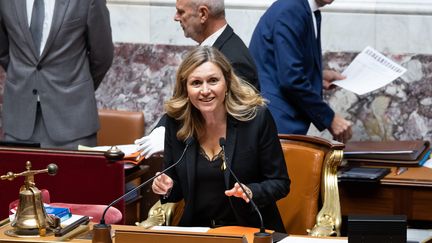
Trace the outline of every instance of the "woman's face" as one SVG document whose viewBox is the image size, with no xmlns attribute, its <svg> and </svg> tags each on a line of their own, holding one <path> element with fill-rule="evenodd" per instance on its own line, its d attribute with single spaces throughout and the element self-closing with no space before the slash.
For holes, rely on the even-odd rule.
<svg viewBox="0 0 432 243">
<path fill-rule="evenodd" d="M 206 62 L 199 66 L 188 76 L 186 85 L 189 99 L 194 106 L 204 115 L 207 114 L 216 115 L 220 112 L 226 113 L 224 104 L 225 96 L 227 89 L 226 81 L 223 74 L 221 69 L 218 66 L 211 62 Z"/>
</svg>

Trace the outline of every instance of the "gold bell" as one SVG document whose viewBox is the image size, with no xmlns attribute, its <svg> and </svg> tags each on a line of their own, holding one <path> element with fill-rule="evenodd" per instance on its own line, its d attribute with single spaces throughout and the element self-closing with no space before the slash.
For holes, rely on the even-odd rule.
<svg viewBox="0 0 432 243">
<path fill-rule="evenodd" d="M 0 178 L 3 180 L 7 179 L 12 180 L 20 176 L 25 176 L 24 185 L 20 187 L 19 196 L 19 202 L 15 218 L 14 218 L 10 225 L 15 228 L 13 234 L 18 236 L 25 235 L 36 235 L 45 236 L 47 232 L 47 228 L 56 228 L 59 223 L 53 218 L 47 215 L 43 204 L 41 191 L 35 186 L 34 177 L 35 174 L 43 173 L 47 172 L 51 175 L 55 175 L 57 172 L 57 165 L 53 164 L 48 165 L 47 169 L 41 170 L 31 170 L 31 161 L 26 161 L 26 171 L 17 174 L 10 172 Z"/>
</svg>

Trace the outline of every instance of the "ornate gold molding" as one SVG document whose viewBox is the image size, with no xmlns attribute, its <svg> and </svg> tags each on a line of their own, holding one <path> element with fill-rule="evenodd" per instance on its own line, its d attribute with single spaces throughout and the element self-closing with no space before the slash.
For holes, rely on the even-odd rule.
<svg viewBox="0 0 432 243">
<path fill-rule="evenodd" d="M 321 192 L 323 204 L 322 208 L 318 214 L 316 218 L 316 223 L 312 230 L 308 230 L 308 234 L 312 236 L 340 236 L 341 219 L 341 215 L 339 195 L 338 187 L 337 170 L 342 160 L 343 156 L 343 150 L 335 150 L 326 154 L 324 165 L 322 173 L 322 179 Z"/>
</svg>

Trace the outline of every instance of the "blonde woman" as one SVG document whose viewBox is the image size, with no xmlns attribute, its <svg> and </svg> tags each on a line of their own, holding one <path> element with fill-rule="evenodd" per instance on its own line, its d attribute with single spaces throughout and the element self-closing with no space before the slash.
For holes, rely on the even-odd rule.
<svg viewBox="0 0 432 243">
<path fill-rule="evenodd" d="M 204 226 L 213 227 L 231 225 L 259 227 L 260 222 L 247 197 L 246 192 L 258 206 L 263 217 L 265 227 L 280 232 L 285 232 L 276 204 L 277 200 L 286 196 L 289 191 L 290 182 L 273 118 L 265 106 L 265 101 L 254 88 L 236 76 L 229 62 L 219 51 L 211 47 L 200 46 L 194 49 L 185 57 L 178 70 L 173 97 L 164 105 L 167 113 L 164 156 L 166 168 L 181 158 L 181 162 L 173 169 L 155 179 L 152 186 L 154 193 L 161 195 L 163 202 L 173 202 L 185 199 L 185 207 L 180 226 Z M 243 184 L 244 192 L 225 166 L 229 166 Z M 222 150 L 220 143 L 221 138 L 226 141 L 224 150 Z M 186 148 L 186 142 L 193 138 L 193 142 Z M 182 159 L 183 151 L 187 151 Z"/>
</svg>

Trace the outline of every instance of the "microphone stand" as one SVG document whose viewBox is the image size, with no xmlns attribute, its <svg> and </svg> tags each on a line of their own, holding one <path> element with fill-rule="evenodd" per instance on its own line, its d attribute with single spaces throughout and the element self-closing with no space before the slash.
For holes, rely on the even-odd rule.
<svg viewBox="0 0 432 243">
<path fill-rule="evenodd" d="M 185 154 L 188 148 L 191 144 L 194 138 L 190 137 L 185 141 L 186 145 L 179 159 L 174 163 L 165 169 L 160 173 L 152 177 L 139 185 L 128 192 L 124 194 L 109 204 L 105 209 L 103 213 L 99 224 L 95 224 L 93 227 L 93 234 L 92 243 L 112 243 L 111 234 L 111 225 L 105 223 L 105 216 L 109 208 L 124 198 L 146 185 L 157 177 L 163 174 L 167 171 L 174 167 L 181 161 Z"/>
<path fill-rule="evenodd" d="M 249 201 L 252 205 L 254 209 L 257 213 L 259 217 L 260 223 L 260 228 L 259 232 L 254 233 L 254 243 L 272 243 L 273 241 L 271 234 L 267 233 L 265 230 L 264 224 L 261 213 L 260 212 L 258 208 L 250 196 L 246 191 L 243 185 L 235 174 L 232 170 L 229 164 L 226 166 L 231 174 L 239 185 L 241 189 L 242 189 Z M 226 159 L 225 152 L 225 140 L 224 138 L 220 138 L 219 143 L 220 141 L 220 146 L 222 150 L 223 154 L 223 159 L 224 163 L 228 163 Z"/>
</svg>

